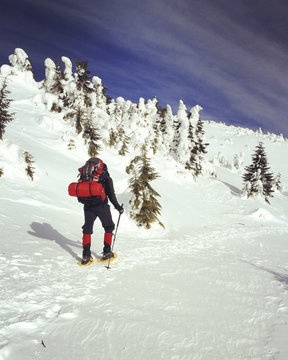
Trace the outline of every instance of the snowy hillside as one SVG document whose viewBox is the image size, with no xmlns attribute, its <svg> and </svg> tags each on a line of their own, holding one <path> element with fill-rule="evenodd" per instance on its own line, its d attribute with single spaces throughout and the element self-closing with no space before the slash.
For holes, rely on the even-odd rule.
<svg viewBox="0 0 288 360">
<path fill-rule="evenodd" d="M 161 359 L 186 360 L 260 360 L 267 359 L 285 360 L 288 355 L 287 337 L 288 325 L 288 167 L 287 163 L 288 143 L 283 137 L 204 121 L 205 140 L 208 144 L 204 174 L 195 180 L 176 158 L 164 156 L 164 152 L 150 153 L 151 164 L 161 176 L 151 184 L 160 193 L 161 217 L 166 229 L 154 224 L 150 230 L 138 227 L 129 218 L 129 201 L 128 176 L 124 170 L 135 155 L 133 151 L 120 157 L 118 149 L 104 145 L 99 155 L 108 166 L 119 202 L 124 204 L 125 212 L 122 216 L 115 245 L 118 257 L 108 271 L 103 265 L 95 263 L 89 267 L 79 267 L 76 263 L 82 252 L 82 236 L 83 214 L 82 205 L 68 195 L 67 186 L 77 178 L 77 170 L 89 157 L 82 135 L 77 133 L 71 122 L 63 119 L 63 112 L 50 112 L 50 106 L 56 99 L 32 79 L 30 71 L 18 71 L 15 59 L 13 74 L 8 66 L 1 67 L 2 75 L 9 75 L 8 87 L 15 120 L 7 125 L 3 139 L 0 143 L 0 165 L 4 175 L 0 178 L 1 200 L 0 227 L 1 233 L 0 264 L 1 282 L 0 325 L 0 360 L 64 360 L 68 359 L 99 360 Z M 260 140 L 264 144 L 271 170 L 275 175 L 281 173 L 282 190 L 275 192 L 269 204 L 260 198 L 247 198 L 242 192 L 244 167 L 250 164 L 253 151 Z M 95 224 L 92 239 L 92 253 L 95 258 L 101 253 L 103 245 L 103 231 L 98 220 Z M 33 156 L 35 172 L 33 181 L 26 175 L 24 155 L 26 151 Z M 103 105 L 95 105 L 93 116 L 103 125 L 109 117 Z M 135 146 L 141 135 L 137 131 L 139 118 L 134 117 Z M 102 125 L 100 134 L 107 139 L 106 128 Z M 117 222 L 118 212 L 112 208 L 113 219 Z M 72 139 L 75 145 L 71 150 L 67 148 Z M 145 137 L 152 136 L 146 127 Z M 118 99 L 123 107 L 128 103 Z"/>
</svg>

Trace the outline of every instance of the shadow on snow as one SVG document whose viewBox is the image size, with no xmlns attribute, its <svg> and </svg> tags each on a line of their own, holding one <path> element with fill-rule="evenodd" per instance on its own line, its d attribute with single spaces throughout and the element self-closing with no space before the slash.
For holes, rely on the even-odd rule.
<svg viewBox="0 0 288 360">
<path fill-rule="evenodd" d="M 223 181 L 218 180 L 230 189 L 232 195 L 237 196 L 241 196 L 243 193 L 244 192 L 240 189 L 234 186 L 233 185 Z"/>
<path fill-rule="evenodd" d="M 273 275 L 274 279 L 278 281 L 287 289 L 288 289 L 288 274 L 280 273 L 270 269 L 266 268 L 262 266 L 257 265 L 247 261 L 244 261 L 247 263 L 253 266 L 258 269 L 265 271 L 270 274 Z"/>
<path fill-rule="evenodd" d="M 49 224 L 47 223 L 43 223 L 33 222 L 30 226 L 33 231 L 28 231 L 29 234 L 36 237 L 49 240 L 54 241 L 63 249 L 67 252 L 74 258 L 79 262 L 80 258 L 71 248 L 71 246 L 82 250 L 82 246 L 83 245 L 78 242 L 73 241 L 65 237 L 61 234 Z"/>
</svg>

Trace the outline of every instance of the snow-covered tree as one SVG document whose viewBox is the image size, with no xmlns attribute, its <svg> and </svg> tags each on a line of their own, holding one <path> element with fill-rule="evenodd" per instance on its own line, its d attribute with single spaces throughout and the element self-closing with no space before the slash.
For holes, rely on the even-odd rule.
<svg viewBox="0 0 288 360">
<path fill-rule="evenodd" d="M 10 93 L 10 92 L 7 88 L 7 78 L 4 78 L 3 81 L 0 91 L 0 140 L 3 140 L 3 136 L 5 132 L 5 128 L 7 125 L 7 123 L 11 122 L 13 119 L 14 113 L 9 112 L 10 103 L 13 101 L 7 97 Z"/>
<path fill-rule="evenodd" d="M 99 145 L 100 138 L 97 127 L 93 124 L 92 120 L 88 119 L 84 125 L 83 138 L 85 139 L 85 143 L 88 144 L 88 153 L 90 157 L 95 157 L 98 155 L 101 148 L 100 143 Z"/>
<path fill-rule="evenodd" d="M 206 148 L 208 145 L 208 143 L 204 143 L 204 135 L 205 133 L 203 127 L 203 123 L 200 119 L 199 112 L 203 109 L 199 105 L 192 108 L 189 115 L 189 123 L 188 138 L 190 142 L 189 147 L 190 155 L 188 159 L 185 164 L 185 168 L 192 172 L 193 176 L 195 177 L 199 176 L 202 172 L 203 168 L 202 164 L 204 160 L 204 156 L 207 152 Z"/>
<path fill-rule="evenodd" d="M 45 91 L 43 95 L 43 102 L 45 103 L 49 110 L 57 112 L 61 112 L 63 106 L 64 90 L 63 85 L 64 77 L 61 63 L 58 61 L 55 63 L 51 58 L 46 58 L 44 63 L 45 65 L 45 78 L 42 85 Z"/>
<path fill-rule="evenodd" d="M 80 105 L 73 114 L 76 115 L 75 127 L 76 129 L 77 134 L 79 134 L 82 132 L 83 126 L 82 128 L 82 123 L 87 120 L 87 117 L 85 116 L 85 112 L 84 110 L 80 108 Z"/>
<path fill-rule="evenodd" d="M 259 195 L 264 197 L 266 202 L 270 203 L 269 202 L 268 198 L 273 196 L 273 174 L 269 170 L 267 158 L 264 147 L 262 142 L 259 142 L 252 157 L 252 164 L 246 167 L 245 166 L 246 173 L 244 173 L 242 177 L 244 181 L 244 190 L 248 198 L 252 196 Z"/>
<path fill-rule="evenodd" d="M 189 132 L 189 121 L 188 116 L 187 109 L 183 101 L 180 99 L 176 120 L 174 124 L 174 137 L 172 143 L 172 152 L 176 160 L 184 164 L 185 164 L 189 155 L 189 140 L 188 136 Z"/>
<path fill-rule="evenodd" d="M 171 152 L 171 148 L 174 136 L 174 128 L 173 123 L 174 125 L 175 118 L 173 114 L 172 109 L 170 105 L 167 105 L 164 111 L 160 115 L 162 119 L 160 125 L 160 129 L 162 133 L 162 136 L 163 148 L 164 153 L 169 153 Z"/>
<path fill-rule="evenodd" d="M 87 69 L 88 63 L 87 61 L 77 61 L 76 66 L 76 72 L 75 77 L 72 77 L 71 70 L 72 72 L 72 65 L 69 58 L 61 57 L 65 64 L 64 76 L 62 81 L 64 90 L 63 94 L 60 97 L 64 107 L 71 109 L 64 116 L 65 120 L 74 119 L 77 134 L 80 134 L 88 120 L 92 121 L 94 117 L 93 110 L 93 105 L 96 106 L 96 94 L 95 89 L 91 81 L 90 73 Z"/>
<path fill-rule="evenodd" d="M 129 202 L 131 208 L 130 215 L 131 219 L 135 220 L 138 226 L 143 226 L 148 229 L 150 228 L 152 223 L 157 222 L 163 227 L 165 227 L 158 218 L 161 212 L 161 206 L 156 198 L 160 196 L 149 183 L 159 177 L 150 163 L 151 159 L 147 157 L 146 148 L 144 144 L 141 149 L 141 155 L 134 158 L 126 169 L 127 174 L 131 175 L 129 182 L 129 188 L 132 193 L 132 197 Z"/>
<path fill-rule="evenodd" d="M 116 145 L 117 139 L 117 135 L 116 131 L 112 128 L 111 127 L 109 134 L 109 141 L 108 145 L 111 147 L 114 147 Z"/>
<path fill-rule="evenodd" d="M 64 76 L 62 66 L 60 61 L 56 61 L 55 64 L 55 83 L 52 89 L 52 92 L 59 95 L 63 93 L 63 86 L 62 81 L 64 80 Z"/>
<path fill-rule="evenodd" d="M 85 106 L 88 107 L 92 105 L 91 99 L 89 95 L 95 91 L 93 87 L 93 85 L 90 81 L 92 77 L 90 75 L 91 71 L 87 70 L 88 65 L 88 61 L 77 61 L 76 64 L 76 86 L 79 93 L 83 99 Z"/>
<path fill-rule="evenodd" d="M 105 93 L 104 87 L 100 78 L 96 76 L 93 76 L 92 81 L 93 85 L 94 83 L 95 91 L 95 106 L 96 106 L 101 109 L 106 111 L 106 109 L 109 99 L 108 101 L 108 97 Z"/>
<path fill-rule="evenodd" d="M 235 153 L 234 158 L 233 165 L 234 169 L 239 170 L 241 170 L 243 166 L 243 155 L 241 152 L 240 155 L 236 154 Z"/>
<path fill-rule="evenodd" d="M 74 139 L 70 139 L 70 140 L 67 146 L 68 148 L 68 150 L 72 150 L 76 148 L 75 141 Z"/>
<path fill-rule="evenodd" d="M 43 84 L 46 91 L 46 92 L 53 93 L 55 87 L 56 77 L 56 66 L 53 60 L 49 58 L 46 58 L 44 63 L 45 67 L 45 77 L 44 82 Z"/>
<path fill-rule="evenodd" d="M 68 82 L 72 80 L 73 80 L 72 63 L 70 59 L 64 56 L 62 56 L 61 59 L 64 64 L 64 79 L 67 83 Z"/>
<path fill-rule="evenodd" d="M 27 165 L 25 169 L 27 175 L 33 182 L 34 178 L 35 168 L 34 169 L 33 164 L 35 161 L 33 160 L 33 156 L 28 152 L 26 150 L 23 154 L 24 160 Z"/>
<path fill-rule="evenodd" d="M 32 73 L 32 67 L 29 59 L 28 56 L 24 50 L 20 48 L 16 48 L 14 51 L 14 54 L 13 54 L 9 56 L 9 60 L 12 66 L 17 70 L 23 72 L 27 72 L 27 71 Z"/>
<path fill-rule="evenodd" d="M 125 155 L 129 150 L 128 146 L 129 146 L 131 138 L 129 134 L 130 134 L 130 126 L 129 128 L 130 116 L 131 116 L 130 111 L 132 105 L 131 101 L 126 101 L 121 97 L 116 98 L 116 103 L 112 102 L 108 107 L 110 114 L 111 112 L 110 119 L 111 121 L 109 125 L 110 129 L 109 130 L 109 146 L 115 146 L 118 150 L 119 155 Z"/>
<path fill-rule="evenodd" d="M 279 172 L 273 180 L 273 188 L 274 192 L 275 190 L 280 192 L 281 191 L 282 191 L 281 175 L 281 174 Z"/>
<path fill-rule="evenodd" d="M 118 134 L 119 134 L 119 138 L 121 138 L 122 145 L 121 146 L 120 150 L 118 151 L 119 155 L 124 156 L 129 152 L 129 148 L 130 138 L 128 135 L 126 135 L 123 128 L 120 128 Z"/>
</svg>

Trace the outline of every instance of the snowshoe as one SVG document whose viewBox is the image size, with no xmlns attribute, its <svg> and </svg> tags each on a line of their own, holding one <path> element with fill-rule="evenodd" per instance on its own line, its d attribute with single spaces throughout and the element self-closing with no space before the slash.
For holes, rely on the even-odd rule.
<svg viewBox="0 0 288 360">
<path fill-rule="evenodd" d="M 111 259 L 109 258 L 114 258 L 114 253 L 112 251 L 108 251 L 110 252 L 103 253 L 103 255 L 101 259 L 101 261 L 105 261 Z"/>
<path fill-rule="evenodd" d="M 117 253 L 115 252 L 109 251 L 111 252 L 103 253 L 103 256 L 97 260 L 97 262 L 102 263 L 107 263 L 111 261 L 114 261 L 117 257 Z"/>
<path fill-rule="evenodd" d="M 83 256 L 82 261 L 81 259 L 78 263 L 79 266 L 87 266 L 91 265 L 94 261 L 94 259 L 90 256 Z"/>
</svg>

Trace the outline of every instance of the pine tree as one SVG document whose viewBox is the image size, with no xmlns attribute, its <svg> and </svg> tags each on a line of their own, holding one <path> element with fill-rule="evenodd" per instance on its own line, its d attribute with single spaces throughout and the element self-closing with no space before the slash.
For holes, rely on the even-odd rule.
<svg viewBox="0 0 288 360">
<path fill-rule="evenodd" d="M 190 156 L 188 161 L 186 161 L 185 166 L 186 170 L 192 171 L 194 177 L 196 177 L 201 174 L 202 167 L 200 161 L 199 161 L 197 145 L 196 141 L 194 138 L 193 126 L 192 125 L 190 121 L 188 133 L 188 138 L 191 144 Z"/>
<path fill-rule="evenodd" d="M 273 189 L 275 189 L 275 190 L 280 192 L 281 191 L 282 191 L 281 175 L 279 172 L 276 177 L 273 180 Z"/>
<path fill-rule="evenodd" d="M 151 224 L 156 222 L 163 227 L 165 226 L 159 221 L 158 217 L 161 211 L 161 206 L 156 198 L 160 196 L 151 186 L 150 182 L 158 178 L 159 176 L 151 166 L 150 163 L 150 158 L 147 157 L 145 144 L 141 149 L 141 156 L 137 156 L 132 160 L 130 164 L 126 169 L 127 174 L 131 175 L 129 183 L 129 188 L 132 192 L 133 196 L 129 203 L 131 207 L 130 215 L 131 219 L 135 220 L 138 226 L 144 226 L 148 229 L 151 228 Z"/>
<path fill-rule="evenodd" d="M 269 203 L 268 197 L 272 197 L 273 189 L 273 174 L 269 170 L 267 158 L 264 147 L 261 141 L 256 147 L 255 151 L 252 157 L 252 164 L 246 167 L 245 166 L 246 173 L 242 177 L 244 181 L 244 189 L 246 192 L 248 198 L 255 195 L 260 195 L 264 197 L 265 201 Z"/>
<path fill-rule="evenodd" d="M 204 124 L 200 117 L 200 112 L 203 108 L 199 105 L 195 105 L 190 111 L 188 118 L 189 123 L 188 134 L 189 146 L 188 144 L 190 154 L 185 164 L 185 168 L 191 171 L 194 177 L 198 177 L 202 173 L 203 169 L 204 154 L 208 153 L 206 149 L 209 144 L 204 142 Z"/>
<path fill-rule="evenodd" d="M 77 134 L 79 134 L 81 133 L 83 128 L 82 127 L 82 123 L 84 119 L 86 119 L 84 112 L 79 106 L 76 111 L 76 120 L 75 125 Z"/>
<path fill-rule="evenodd" d="M 33 159 L 32 155 L 27 152 L 27 151 L 23 154 L 25 162 L 27 165 L 27 166 L 25 170 L 28 177 L 33 181 L 34 179 L 34 175 L 35 171 L 34 171 L 35 169 L 32 164 L 35 162 Z"/>
<path fill-rule="evenodd" d="M 0 179 L 2 177 L 4 173 L 3 168 L 0 168 Z"/>
<path fill-rule="evenodd" d="M 116 145 L 117 139 L 117 134 L 116 132 L 112 127 L 109 134 L 109 147 L 112 147 Z"/>
<path fill-rule="evenodd" d="M 187 112 L 187 108 L 182 100 L 180 100 L 176 119 L 174 126 L 175 131 L 174 132 L 174 136 L 172 144 L 172 153 L 177 161 L 185 164 L 189 156 L 189 152 L 190 144 L 188 137 L 189 133 L 189 121 Z"/>
<path fill-rule="evenodd" d="M 68 148 L 68 150 L 72 150 L 75 149 L 76 146 L 75 143 L 74 139 L 70 139 L 70 140 L 67 146 Z"/>
<path fill-rule="evenodd" d="M 55 81 L 52 87 L 52 93 L 60 95 L 64 92 L 62 82 L 64 78 L 63 70 L 60 61 L 56 61 L 55 64 L 55 77 L 54 81 Z"/>
<path fill-rule="evenodd" d="M 0 140 L 3 140 L 3 136 L 5 132 L 5 128 L 7 124 L 13 120 L 14 113 L 10 113 L 9 110 L 10 104 L 12 100 L 7 98 L 8 94 L 10 94 L 10 92 L 7 88 L 7 78 L 4 78 L 3 85 L 2 83 L 2 87 L 0 90 Z"/>
<path fill-rule="evenodd" d="M 130 137 L 125 134 L 123 128 L 121 129 L 123 133 L 120 133 L 119 131 L 119 135 L 118 135 L 122 142 L 122 145 L 118 153 L 119 155 L 124 156 L 129 152 L 129 148 L 128 148 L 130 140 Z"/>
<path fill-rule="evenodd" d="M 108 105 L 112 102 L 113 98 L 109 95 L 107 93 L 108 89 L 107 87 L 103 87 L 103 95 L 105 96 L 106 100 L 106 105 Z"/>
<path fill-rule="evenodd" d="M 236 154 L 235 153 L 234 158 L 233 165 L 234 169 L 238 170 L 242 169 L 243 163 L 243 155 L 241 152 L 240 155 Z"/>
<path fill-rule="evenodd" d="M 174 137 L 174 127 L 173 125 L 175 120 L 174 117 L 171 106 L 167 104 L 166 110 L 163 114 L 164 117 L 162 121 L 161 120 L 160 128 L 162 135 L 163 140 L 164 150 L 165 151 L 169 153 L 171 152 L 171 148 Z"/>
<path fill-rule="evenodd" d="M 204 143 L 203 139 L 204 135 L 203 123 L 199 118 L 196 124 L 195 130 L 191 122 L 189 123 L 188 138 L 190 141 L 190 155 L 189 160 L 186 161 L 185 166 L 186 169 L 192 171 L 193 177 L 197 177 L 201 174 L 203 169 L 202 164 L 204 156 L 207 152 L 206 147 L 210 144 Z"/>
<path fill-rule="evenodd" d="M 85 139 L 85 144 L 88 144 L 88 153 L 90 157 L 96 157 L 101 149 L 101 147 L 99 144 L 100 137 L 98 133 L 98 130 L 91 120 L 87 120 L 84 126 L 83 138 Z"/>
<path fill-rule="evenodd" d="M 160 122 L 158 122 L 156 121 L 153 126 L 154 134 L 153 141 L 151 145 L 152 150 L 154 155 L 155 155 L 159 148 L 161 142 L 160 135 L 161 134 L 160 129 Z"/>
<path fill-rule="evenodd" d="M 91 100 L 89 96 L 94 90 L 93 86 L 90 80 L 91 80 L 92 77 L 88 75 L 91 73 L 88 69 L 87 71 L 88 61 L 77 61 L 76 64 L 76 70 L 77 74 L 76 85 L 77 89 L 84 97 L 84 102 L 86 107 L 92 106 L 91 105 Z"/>
</svg>

